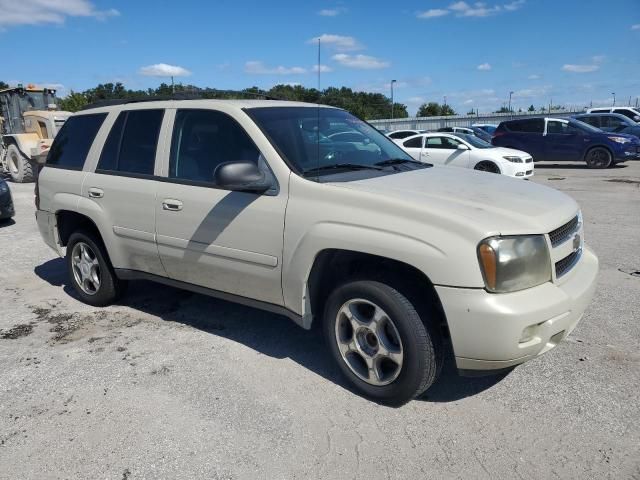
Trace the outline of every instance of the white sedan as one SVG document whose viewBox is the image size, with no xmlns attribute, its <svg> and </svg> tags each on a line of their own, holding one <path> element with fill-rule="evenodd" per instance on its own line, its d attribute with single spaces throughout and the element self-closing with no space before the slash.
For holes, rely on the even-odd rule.
<svg viewBox="0 0 640 480">
<path fill-rule="evenodd" d="M 497 173 L 518 178 L 528 178 L 534 175 L 534 168 L 532 156 L 525 152 L 508 148 L 496 147 L 473 135 L 457 133 L 452 134 L 442 133 L 425 133 L 394 141 L 399 145 L 417 161 L 437 165 L 463 167 L 493 173 Z"/>
</svg>

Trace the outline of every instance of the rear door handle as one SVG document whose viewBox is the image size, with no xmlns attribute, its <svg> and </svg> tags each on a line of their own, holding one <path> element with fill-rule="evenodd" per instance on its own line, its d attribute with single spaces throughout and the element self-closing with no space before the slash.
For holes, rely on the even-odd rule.
<svg viewBox="0 0 640 480">
<path fill-rule="evenodd" d="M 164 210 L 173 211 L 181 211 L 183 207 L 183 203 L 181 201 L 173 199 L 165 199 L 162 204 Z"/>
<path fill-rule="evenodd" d="M 104 191 L 101 189 L 93 187 L 92 187 L 88 189 L 88 196 L 91 198 L 103 198 L 104 196 Z"/>
</svg>

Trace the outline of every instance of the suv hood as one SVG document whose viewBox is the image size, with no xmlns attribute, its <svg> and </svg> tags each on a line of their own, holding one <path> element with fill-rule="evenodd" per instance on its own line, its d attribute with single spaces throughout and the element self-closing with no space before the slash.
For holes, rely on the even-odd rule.
<svg viewBox="0 0 640 480">
<path fill-rule="evenodd" d="M 458 168 L 433 166 L 435 167 L 354 181 L 337 183 L 332 185 L 372 193 L 377 201 L 395 204 L 398 215 L 424 216 L 425 223 L 436 219 L 457 224 L 459 228 L 476 230 L 482 236 L 518 234 L 542 234 L 550 232 L 572 219 L 579 210 L 577 203 L 570 197 L 554 189 L 533 183 L 500 175 Z"/>
</svg>

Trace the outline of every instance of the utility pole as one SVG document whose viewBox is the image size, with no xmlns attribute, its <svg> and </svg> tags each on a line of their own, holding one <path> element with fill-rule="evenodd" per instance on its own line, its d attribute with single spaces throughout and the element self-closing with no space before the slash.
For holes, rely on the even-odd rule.
<svg viewBox="0 0 640 480">
<path fill-rule="evenodd" d="M 391 118 L 393 121 L 394 117 L 394 84 L 397 82 L 395 81 L 397 80 L 393 79 L 390 84 L 391 92 Z"/>
<path fill-rule="evenodd" d="M 174 78 L 172 75 L 171 77 L 172 93 L 176 93 L 175 92 Z"/>
<path fill-rule="evenodd" d="M 512 96 L 514 92 L 512 91 L 510 91 L 509 94 L 509 99 L 508 110 L 510 114 L 512 112 L 511 109 Z"/>
<path fill-rule="evenodd" d="M 612 92 L 613 100 L 613 104 L 611 105 L 615 107 L 616 101 L 616 96 L 615 92 Z"/>
</svg>

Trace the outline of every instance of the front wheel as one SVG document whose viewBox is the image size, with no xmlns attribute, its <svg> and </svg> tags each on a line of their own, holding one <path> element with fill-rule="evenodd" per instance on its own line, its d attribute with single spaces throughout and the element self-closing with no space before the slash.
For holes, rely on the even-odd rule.
<svg viewBox="0 0 640 480">
<path fill-rule="evenodd" d="M 474 170 L 487 172 L 490 173 L 500 174 L 500 170 L 498 166 L 494 163 L 489 161 L 482 161 L 475 165 Z"/>
<path fill-rule="evenodd" d="M 324 315 L 324 333 L 331 353 L 342 372 L 353 386 L 364 395 L 378 402 L 391 405 L 401 405 L 421 394 L 434 383 L 442 362 L 441 340 L 437 330 L 431 326 L 431 319 L 421 319 L 414 305 L 400 292 L 387 284 L 373 281 L 353 281 L 339 287 L 331 293 L 327 302 Z"/>
<path fill-rule="evenodd" d="M 608 168 L 612 163 L 612 156 L 609 150 L 605 148 L 601 147 L 595 147 L 587 152 L 585 160 L 588 167 L 594 169 L 599 169 Z"/>
<path fill-rule="evenodd" d="M 16 145 L 12 144 L 8 146 L 6 160 L 7 168 L 12 180 L 17 183 L 26 183 L 34 181 L 34 168 L 30 161 L 22 155 Z"/>
</svg>

